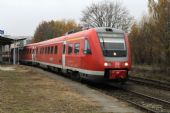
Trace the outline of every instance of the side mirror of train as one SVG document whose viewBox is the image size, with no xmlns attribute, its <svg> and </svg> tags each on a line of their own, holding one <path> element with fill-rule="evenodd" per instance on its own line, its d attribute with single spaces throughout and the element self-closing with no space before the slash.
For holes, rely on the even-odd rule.
<svg viewBox="0 0 170 113">
<path fill-rule="evenodd" d="M 84 49 L 84 54 L 92 54 L 91 50 L 89 49 L 85 50 Z"/>
</svg>

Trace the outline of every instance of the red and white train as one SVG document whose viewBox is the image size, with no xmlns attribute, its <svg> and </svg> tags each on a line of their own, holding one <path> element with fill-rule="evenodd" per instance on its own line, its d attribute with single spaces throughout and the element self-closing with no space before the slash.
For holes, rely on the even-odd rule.
<svg viewBox="0 0 170 113">
<path fill-rule="evenodd" d="M 125 81 L 128 76 L 128 72 L 131 67 L 131 56 L 130 45 L 128 39 L 128 35 L 121 30 L 116 29 L 112 28 L 102 27 L 97 28 L 93 28 L 59 37 L 44 41 L 27 45 L 24 48 L 21 52 L 20 59 L 21 63 L 28 63 L 51 69 L 59 72 L 72 73 L 77 73 L 81 77 L 90 79 L 101 80 L 118 80 Z"/>
</svg>

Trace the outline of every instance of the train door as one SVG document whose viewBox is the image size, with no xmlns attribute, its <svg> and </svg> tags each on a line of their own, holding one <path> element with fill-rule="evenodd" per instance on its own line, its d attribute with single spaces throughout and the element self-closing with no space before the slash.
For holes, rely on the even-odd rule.
<svg viewBox="0 0 170 113">
<path fill-rule="evenodd" d="M 32 52 L 32 62 L 35 62 L 36 56 L 36 49 L 37 48 L 33 47 Z"/>
<path fill-rule="evenodd" d="M 66 41 L 64 41 L 63 44 L 62 57 L 62 67 L 65 68 L 65 54 L 66 50 L 65 52 L 66 46 Z"/>
</svg>

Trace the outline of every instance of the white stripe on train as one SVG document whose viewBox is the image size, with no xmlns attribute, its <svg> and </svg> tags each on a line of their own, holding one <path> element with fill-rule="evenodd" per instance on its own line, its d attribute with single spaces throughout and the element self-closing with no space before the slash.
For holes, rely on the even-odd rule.
<svg viewBox="0 0 170 113">
<path fill-rule="evenodd" d="M 95 71 L 83 69 L 76 68 L 72 67 L 64 66 L 64 67 L 61 65 L 60 65 L 49 63 L 38 61 L 34 62 L 37 63 L 48 66 L 50 66 L 58 68 L 59 68 L 63 69 L 61 68 L 65 69 L 69 69 L 74 71 L 78 71 L 85 74 L 93 75 L 100 76 L 104 76 L 104 71 Z M 21 61 L 28 62 L 32 62 L 32 60 L 23 60 Z"/>
</svg>

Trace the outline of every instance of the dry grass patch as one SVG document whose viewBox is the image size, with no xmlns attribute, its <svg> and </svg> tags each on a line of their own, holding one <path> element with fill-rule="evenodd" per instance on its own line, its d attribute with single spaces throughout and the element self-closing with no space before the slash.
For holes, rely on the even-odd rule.
<svg viewBox="0 0 170 113">
<path fill-rule="evenodd" d="M 95 102 L 91 102 L 88 98 L 84 97 L 69 87 L 64 83 L 61 81 L 48 78 L 47 76 L 41 75 L 34 71 L 35 70 L 27 69 L 22 66 L 18 66 L 15 71 L 0 71 L 0 113 L 94 113 L 98 113 L 99 108 Z"/>
<path fill-rule="evenodd" d="M 133 66 L 136 68 L 131 68 L 133 69 L 129 72 L 130 76 L 140 77 L 149 79 L 163 82 L 168 83 L 170 83 L 170 76 L 167 72 L 159 70 L 160 69 L 155 69 L 150 66 L 151 67 L 147 66 L 138 66 L 140 67 L 136 66 L 137 67 Z"/>
</svg>

